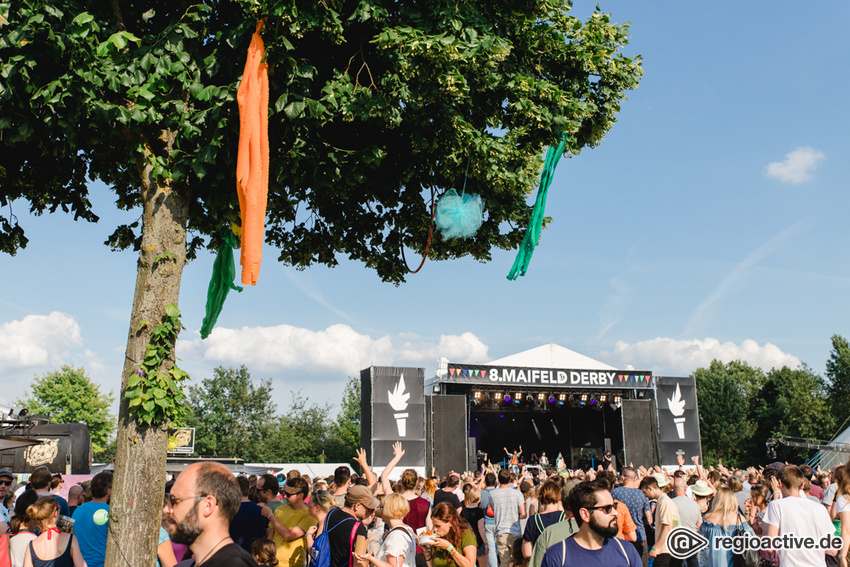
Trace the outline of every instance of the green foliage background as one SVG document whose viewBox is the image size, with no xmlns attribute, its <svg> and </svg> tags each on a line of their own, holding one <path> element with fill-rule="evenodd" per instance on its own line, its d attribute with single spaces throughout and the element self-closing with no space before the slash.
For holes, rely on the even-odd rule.
<svg viewBox="0 0 850 567">
<path fill-rule="evenodd" d="M 27 408 L 31 414 L 48 416 L 53 423 L 84 423 L 88 426 L 92 444 L 93 457 L 95 461 L 109 456 L 108 451 L 114 452 L 114 443 L 110 439 L 116 425 L 116 420 L 109 410 L 114 400 L 113 392 L 105 393 L 101 392 L 100 386 L 92 381 L 83 367 L 64 365 L 60 369 L 34 378 L 30 388 L 30 393 L 25 392 L 24 397 L 16 401 L 16 405 Z"/>
<path fill-rule="evenodd" d="M 188 403 L 190 414 L 187 425 L 196 428 L 195 450 L 198 457 L 237 457 L 249 462 L 348 462 L 354 457 L 360 441 L 359 379 L 350 378 L 342 394 L 341 409 L 336 418 L 332 417 L 330 406 L 311 403 L 298 392 L 291 392 L 281 412 L 273 400 L 275 396 L 270 379 L 253 381 L 246 367 L 237 368 L 216 367 L 212 376 L 189 388 Z"/>
<path fill-rule="evenodd" d="M 783 436 L 828 440 L 847 427 L 850 417 L 850 347 L 843 337 L 835 335 L 831 338 L 833 347 L 826 365 L 826 377 L 821 377 L 804 364 L 798 370 L 784 367 L 767 372 L 737 360 L 724 364 L 716 359 L 706 368 L 697 369 L 694 374 L 697 390 L 702 448 L 705 464 L 715 464 L 720 458 L 726 465 L 743 466 L 765 464 L 774 460 L 803 463 L 814 455 L 812 451 L 778 446 L 776 459 L 768 459 L 765 443 L 770 437 Z"/>
</svg>

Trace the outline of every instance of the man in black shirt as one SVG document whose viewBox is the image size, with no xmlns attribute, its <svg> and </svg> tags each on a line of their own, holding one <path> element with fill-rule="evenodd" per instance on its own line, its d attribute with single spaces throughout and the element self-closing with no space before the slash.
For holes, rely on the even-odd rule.
<svg viewBox="0 0 850 567">
<path fill-rule="evenodd" d="M 345 505 L 341 508 L 332 508 L 327 515 L 327 528 L 330 551 L 330 567 L 364 567 L 368 566 L 368 561 L 359 562 L 352 557 L 352 552 L 362 555 L 366 554 L 368 541 L 366 525 L 373 519 L 376 510 L 380 504 L 378 500 L 367 487 L 356 485 L 350 486 L 345 496 Z M 352 537 L 356 525 L 356 534 Z"/>
<path fill-rule="evenodd" d="M 202 567 L 258 567 L 251 555 L 234 543 L 229 534 L 229 525 L 240 505 L 241 491 L 232 473 L 224 465 L 209 462 L 190 465 L 179 475 L 168 496 L 168 501 L 163 509 L 164 517 L 172 541 L 188 545 L 195 557 L 187 564 Z"/>
<path fill-rule="evenodd" d="M 434 492 L 433 509 L 442 502 L 449 502 L 457 512 L 459 514 L 461 513 L 462 507 L 460 499 L 454 492 L 457 488 L 459 484 L 459 478 L 455 473 L 451 473 L 447 478 L 445 487 Z"/>
</svg>

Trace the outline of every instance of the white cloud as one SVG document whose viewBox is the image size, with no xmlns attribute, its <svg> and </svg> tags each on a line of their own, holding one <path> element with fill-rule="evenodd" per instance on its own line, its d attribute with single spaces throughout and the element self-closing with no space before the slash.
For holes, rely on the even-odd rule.
<svg viewBox="0 0 850 567">
<path fill-rule="evenodd" d="M 722 343 L 714 338 L 683 340 L 659 337 L 651 340 L 631 344 L 620 341 L 615 344 L 613 352 L 600 353 L 599 358 L 613 365 L 623 367 L 628 365 L 636 369 L 652 371 L 655 375 L 666 375 L 687 376 L 700 367 L 707 367 L 713 359 L 717 359 L 725 363 L 735 360 L 740 360 L 767 371 L 784 366 L 796 368 L 801 365 L 800 359 L 782 351 L 775 345 L 767 343 L 762 346 L 752 339 L 744 340 L 740 345 L 730 342 Z"/>
<path fill-rule="evenodd" d="M 235 329 L 216 327 L 206 340 L 178 341 L 178 357 L 199 356 L 210 362 L 226 364 L 245 364 L 258 370 L 271 371 L 287 368 L 307 368 L 339 371 L 352 375 L 371 365 L 434 362 L 441 356 L 473 362 L 487 360 L 487 347 L 472 332 L 459 335 L 442 335 L 438 343 L 422 340 L 418 335 L 407 333 L 396 338 L 398 346 L 394 345 L 392 337 L 386 336 L 374 339 L 368 335 L 360 334 L 348 325 L 336 324 L 320 332 L 286 325 Z"/>
<path fill-rule="evenodd" d="M 782 162 L 770 162 L 764 171 L 767 177 L 794 184 L 798 184 L 810 180 L 819 163 L 825 156 L 821 151 L 808 147 L 798 147 L 786 155 Z"/>
<path fill-rule="evenodd" d="M 23 368 L 62 364 L 67 356 L 69 348 L 83 344 L 79 324 L 69 315 L 58 312 L 53 312 L 48 315 L 27 315 L 22 319 L 0 325 L 0 368 L 6 371 Z"/>
</svg>

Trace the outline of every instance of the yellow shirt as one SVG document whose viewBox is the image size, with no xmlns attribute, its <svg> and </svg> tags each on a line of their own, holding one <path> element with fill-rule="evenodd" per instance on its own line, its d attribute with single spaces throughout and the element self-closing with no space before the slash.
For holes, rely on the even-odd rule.
<svg viewBox="0 0 850 567">
<path fill-rule="evenodd" d="M 276 530 L 273 535 L 273 540 L 277 548 L 277 558 L 281 567 L 305 567 L 307 560 L 306 540 L 303 536 L 291 541 L 286 541 Z M 310 515 L 307 509 L 295 510 L 290 505 L 284 504 L 275 509 L 274 514 L 278 521 L 289 529 L 299 526 L 305 533 L 311 527 L 317 525 L 316 519 Z"/>
</svg>

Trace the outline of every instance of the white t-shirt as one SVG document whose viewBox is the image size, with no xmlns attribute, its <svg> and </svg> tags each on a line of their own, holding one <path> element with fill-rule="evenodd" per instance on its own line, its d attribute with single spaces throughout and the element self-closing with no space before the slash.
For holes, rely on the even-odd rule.
<svg viewBox="0 0 850 567">
<path fill-rule="evenodd" d="M 834 527 L 828 513 L 823 505 L 817 504 L 806 498 L 789 496 L 781 499 L 772 501 L 768 506 L 763 519 L 763 523 L 778 527 L 780 535 L 787 534 L 792 534 L 797 537 L 813 537 L 816 542 L 825 536 L 834 534 Z M 824 564 L 824 549 L 795 549 L 793 550 L 779 550 L 780 564 L 784 567 L 807 567 Z"/>
<path fill-rule="evenodd" d="M 11 559 L 12 567 L 23 567 L 29 543 L 35 539 L 36 539 L 36 535 L 27 531 L 22 531 L 10 537 L 9 542 L 9 548 Z"/>
<path fill-rule="evenodd" d="M 832 505 L 834 499 L 837 492 L 837 484 L 833 482 L 829 485 L 824 494 L 824 497 L 822 501 L 823 505 L 828 507 Z"/>
<path fill-rule="evenodd" d="M 843 495 L 839 495 L 836 500 L 836 513 L 846 512 L 850 512 L 850 498 Z"/>
<path fill-rule="evenodd" d="M 404 567 L 415 567 L 415 557 L 416 553 L 415 534 L 409 526 L 403 526 L 399 529 L 392 529 L 384 540 L 377 557 L 382 561 L 388 562 L 388 554 L 398 558 L 403 556 L 403 561 L 399 564 Z"/>
</svg>

